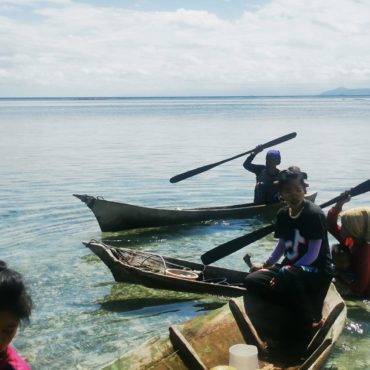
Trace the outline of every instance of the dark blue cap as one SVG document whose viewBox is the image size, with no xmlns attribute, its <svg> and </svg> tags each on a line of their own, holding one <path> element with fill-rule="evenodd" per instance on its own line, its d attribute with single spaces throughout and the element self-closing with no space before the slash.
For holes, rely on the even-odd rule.
<svg viewBox="0 0 370 370">
<path fill-rule="evenodd" d="M 279 150 L 269 150 L 266 154 L 266 159 L 269 158 L 275 158 L 280 160 L 281 159 L 280 152 Z"/>
</svg>

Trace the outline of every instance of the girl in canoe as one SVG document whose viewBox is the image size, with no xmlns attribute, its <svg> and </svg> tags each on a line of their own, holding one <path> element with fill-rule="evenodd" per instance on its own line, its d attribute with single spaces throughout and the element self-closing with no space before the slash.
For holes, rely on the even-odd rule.
<svg viewBox="0 0 370 370">
<path fill-rule="evenodd" d="M 22 359 L 10 344 L 14 337 L 21 321 L 28 321 L 31 313 L 32 303 L 30 296 L 28 295 L 21 275 L 17 272 L 8 268 L 5 262 L 0 261 L 0 370 L 29 370 L 30 368 L 26 362 Z"/>
<path fill-rule="evenodd" d="M 344 192 L 343 199 L 337 202 L 335 206 L 328 211 L 327 217 L 328 231 L 341 243 L 333 245 L 332 250 L 332 255 L 335 269 L 334 274 L 336 280 L 336 284 L 340 292 L 345 295 L 350 295 L 367 298 L 370 298 L 370 207 L 356 208 L 342 212 L 343 205 L 350 200 L 350 197 Z M 339 216 L 341 220 L 341 225 L 337 225 Z"/>
<path fill-rule="evenodd" d="M 254 194 L 254 203 L 259 204 L 269 204 L 279 202 L 277 185 L 275 184 L 280 170 L 276 167 L 282 162 L 279 150 L 269 150 L 266 155 L 266 161 L 265 165 L 257 165 L 252 163 L 254 157 L 264 149 L 260 144 L 247 158 L 243 164 L 243 167 L 256 175 L 256 184 Z"/>
<path fill-rule="evenodd" d="M 299 312 L 299 316 L 309 330 L 321 327 L 323 323 L 321 312 L 323 302 L 331 281 L 331 260 L 327 234 L 325 215 L 320 207 L 304 198 L 307 185 L 304 180 L 308 177 L 295 166 L 280 172 L 278 179 L 278 187 L 280 195 L 288 206 L 278 211 L 275 231 L 275 235 L 279 240 L 273 252 L 263 265 L 253 266 L 250 273 L 245 280 L 245 284 L 248 290 L 265 296 L 286 304 L 294 311 Z M 285 255 L 281 265 L 275 265 L 283 255 Z"/>
</svg>

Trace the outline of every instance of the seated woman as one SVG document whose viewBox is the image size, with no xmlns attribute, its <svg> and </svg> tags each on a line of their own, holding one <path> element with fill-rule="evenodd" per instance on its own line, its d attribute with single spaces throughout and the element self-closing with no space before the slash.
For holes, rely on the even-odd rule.
<svg viewBox="0 0 370 370">
<path fill-rule="evenodd" d="M 16 334 L 19 325 L 22 320 L 28 321 L 31 313 L 32 306 L 32 302 L 30 297 L 27 293 L 22 277 L 18 272 L 8 268 L 5 262 L 0 261 L 0 370 L 29 370 L 30 368 L 26 362 L 21 358 L 10 344 Z"/>
<path fill-rule="evenodd" d="M 335 269 L 334 274 L 338 290 L 344 295 L 350 295 L 367 298 L 370 298 L 370 207 L 356 208 L 342 212 L 343 205 L 351 199 L 345 192 L 342 197 L 344 198 L 328 211 L 327 217 L 328 231 L 341 243 L 332 246 L 332 255 Z M 339 216 L 341 220 L 341 227 L 338 223 Z"/>
<path fill-rule="evenodd" d="M 319 206 L 304 198 L 306 186 L 305 180 L 308 176 L 295 166 L 280 172 L 278 179 L 279 194 L 288 205 L 278 212 L 275 230 L 275 235 L 279 240 L 273 252 L 263 265 L 253 266 L 250 273 L 245 280 L 245 284 L 248 290 L 287 305 L 292 312 L 298 312 L 301 320 L 309 332 L 313 329 L 319 328 L 323 323 L 321 312 L 324 299 L 331 281 L 331 261 L 327 233 L 325 215 Z M 283 255 L 285 255 L 281 265 L 275 265 Z"/>
</svg>

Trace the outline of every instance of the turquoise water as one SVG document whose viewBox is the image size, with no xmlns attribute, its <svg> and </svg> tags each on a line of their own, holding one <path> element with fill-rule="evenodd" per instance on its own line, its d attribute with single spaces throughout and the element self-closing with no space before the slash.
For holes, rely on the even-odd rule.
<svg viewBox="0 0 370 370">
<path fill-rule="evenodd" d="M 242 168 L 243 157 L 180 183 L 170 184 L 169 178 L 186 170 L 224 159 L 253 148 L 257 145 L 294 131 L 298 134 L 296 138 L 279 146 L 282 153 L 282 168 L 297 164 L 309 174 L 310 191 L 318 191 L 317 203 L 321 203 L 370 177 L 370 98 L 287 97 L 283 98 L 169 98 L 147 99 L 74 99 L 0 100 L 0 167 L 2 180 L 0 184 L 0 257 L 25 276 L 35 303 L 31 324 L 20 331 L 14 343 L 22 355 L 28 359 L 33 369 L 93 369 L 113 359 L 154 335 L 165 334 L 170 324 L 177 323 L 225 303 L 226 299 L 162 291 L 115 283 L 109 270 L 81 244 L 81 240 L 103 239 L 120 245 L 198 261 L 201 254 L 219 244 L 264 225 L 256 220 L 221 220 L 188 226 L 102 234 L 90 209 L 71 195 L 76 193 L 102 196 L 106 199 L 158 207 L 182 207 L 226 205 L 252 201 L 255 178 Z M 350 301 L 346 329 L 325 366 L 329 369 L 369 369 L 370 327 L 370 302 Z M 262 261 L 274 247 L 274 239 L 270 236 L 218 262 L 220 266 L 245 269 L 241 257 L 248 249 L 256 262 Z M 353 199 L 351 206 L 370 205 L 369 193 Z M 262 153 L 255 162 L 264 162 Z"/>
</svg>

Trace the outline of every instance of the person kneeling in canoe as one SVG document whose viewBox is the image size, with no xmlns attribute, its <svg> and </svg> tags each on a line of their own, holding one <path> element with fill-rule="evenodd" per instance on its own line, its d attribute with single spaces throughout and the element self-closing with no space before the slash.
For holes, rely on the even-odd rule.
<svg viewBox="0 0 370 370">
<path fill-rule="evenodd" d="M 281 162 L 280 152 L 277 150 L 269 150 L 266 155 L 266 165 L 257 165 L 252 163 L 254 157 L 264 149 L 260 144 L 247 158 L 243 164 L 243 167 L 256 175 L 256 184 L 254 194 L 254 203 L 259 204 L 269 204 L 279 202 L 277 185 L 275 183 L 278 177 L 280 171 L 277 167 Z"/>
<path fill-rule="evenodd" d="M 263 265 L 257 266 L 252 266 L 251 271 L 244 282 L 248 290 L 287 305 L 292 312 L 298 312 L 301 320 L 309 332 L 322 326 L 323 322 L 321 313 L 324 300 L 332 278 L 331 260 L 327 232 L 325 215 L 319 206 L 304 198 L 306 186 L 305 180 L 308 176 L 296 166 L 280 172 L 278 179 L 278 186 L 280 195 L 288 205 L 278 211 L 274 237 L 280 238 L 273 252 Z M 284 258 L 280 266 L 276 264 L 284 254 Z"/>
<path fill-rule="evenodd" d="M 345 192 L 342 199 L 335 204 L 328 212 L 327 217 L 328 231 L 341 243 L 333 245 L 332 250 L 332 255 L 335 269 L 334 270 L 335 282 L 338 289 L 341 294 L 361 297 L 366 298 L 370 298 L 370 207 L 355 208 L 342 212 L 343 205 L 351 199 Z M 337 224 L 339 216 L 341 220 L 341 226 Z"/>
</svg>

